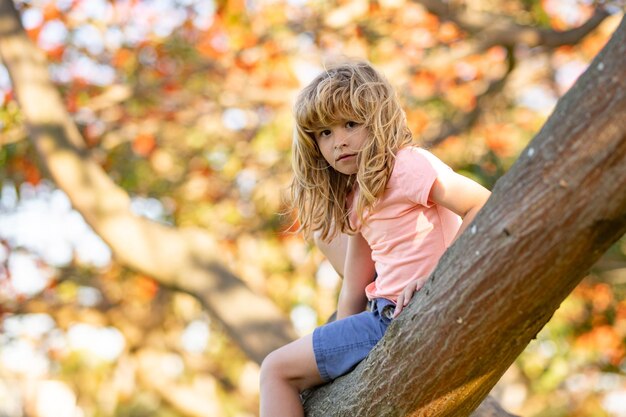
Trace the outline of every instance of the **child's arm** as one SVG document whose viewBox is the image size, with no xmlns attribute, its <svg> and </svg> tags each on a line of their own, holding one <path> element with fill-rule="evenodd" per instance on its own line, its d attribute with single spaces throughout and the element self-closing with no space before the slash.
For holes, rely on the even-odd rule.
<svg viewBox="0 0 626 417">
<path fill-rule="evenodd" d="M 365 311 L 367 300 L 365 293 L 365 287 L 374 279 L 375 273 L 374 263 L 371 257 L 371 250 L 367 242 L 359 232 L 357 234 L 349 236 L 348 242 L 347 252 L 344 269 L 345 274 L 339 298 L 337 314 L 337 320 Z"/>
<path fill-rule="evenodd" d="M 463 221 L 454 239 L 458 238 L 473 220 L 476 215 L 486 202 L 491 194 L 486 188 L 474 181 L 452 171 L 450 171 L 438 176 L 431 189 L 429 197 L 429 201 L 447 208 L 462 217 Z M 396 308 L 394 313 L 395 318 L 409 302 L 414 292 L 419 290 L 423 285 L 427 277 L 421 277 L 408 284 L 398 298 Z"/>
<path fill-rule="evenodd" d="M 447 208 L 462 217 L 463 221 L 456 235 L 454 241 L 458 238 L 473 220 L 476 215 L 486 202 L 489 197 L 491 192 L 476 182 L 466 177 L 452 171 L 438 176 L 431 189 L 429 200 L 436 204 L 441 205 Z"/>
</svg>

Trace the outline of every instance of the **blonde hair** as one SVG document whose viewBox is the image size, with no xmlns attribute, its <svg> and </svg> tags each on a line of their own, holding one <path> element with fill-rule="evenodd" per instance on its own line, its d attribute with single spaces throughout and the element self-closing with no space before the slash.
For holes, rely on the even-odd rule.
<svg viewBox="0 0 626 417">
<path fill-rule="evenodd" d="M 406 116 L 391 84 L 367 62 L 348 62 L 328 68 L 303 89 L 298 97 L 294 108 L 295 124 L 292 154 L 294 176 L 291 186 L 292 203 L 297 212 L 300 230 L 309 235 L 314 231 L 319 231 L 321 239 L 328 240 L 340 232 L 351 233 L 355 231 L 348 218 L 347 197 L 358 183 L 359 192 L 355 208 L 358 218 L 362 221 L 366 210 L 372 207 L 378 198 L 382 196 L 393 168 L 396 151 L 412 142 L 412 136 L 406 122 Z M 330 167 L 322 155 L 315 138 L 315 131 L 346 121 L 353 121 L 366 127 L 368 137 L 357 159 L 358 171 L 353 175 L 345 175 Z"/>
</svg>

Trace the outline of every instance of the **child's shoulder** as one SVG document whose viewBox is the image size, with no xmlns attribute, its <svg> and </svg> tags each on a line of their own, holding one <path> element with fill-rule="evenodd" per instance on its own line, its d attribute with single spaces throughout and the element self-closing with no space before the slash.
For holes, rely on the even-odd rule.
<svg viewBox="0 0 626 417">
<path fill-rule="evenodd" d="M 394 170 L 398 172 L 408 171 L 412 172 L 417 171 L 434 171 L 441 172 L 452 169 L 435 155 L 429 151 L 418 146 L 407 146 L 400 149 L 396 154 L 396 158 Z"/>
<path fill-rule="evenodd" d="M 423 148 L 419 146 L 415 145 L 409 145 L 401 148 L 397 151 L 397 155 L 408 155 L 413 153 L 422 154 L 430 154 L 430 152 Z"/>
<path fill-rule="evenodd" d="M 425 149 L 418 146 L 407 146 L 398 150 L 396 154 L 396 164 L 408 164 L 412 165 L 419 164 L 425 164 L 432 163 L 433 158 L 437 159 L 433 154 Z"/>
</svg>

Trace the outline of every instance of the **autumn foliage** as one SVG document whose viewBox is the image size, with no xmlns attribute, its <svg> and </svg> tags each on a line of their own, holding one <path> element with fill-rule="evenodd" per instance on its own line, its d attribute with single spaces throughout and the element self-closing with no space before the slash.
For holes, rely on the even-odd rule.
<svg viewBox="0 0 626 417">
<path fill-rule="evenodd" d="M 135 213 L 175 227 L 191 226 L 209 231 L 219 243 L 219 258 L 256 293 L 274 302 L 302 334 L 326 320 L 334 310 L 339 281 L 317 249 L 297 235 L 284 193 L 290 179 L 291 105 L 299 88 L 329 62 L 343 55 L 371 60 L 396 86 L 415 138 L 460 172 L 490 187 L 511 165 L 562 95 L 609 38 L 621 16 L 605 16 L 590 33 L 571 44 L 549 47 L 499 41 L 495 28 L 471 26 L 462 13 L 438 7 L 446 2 L 396 0 L 311 2 L 289 1 L 183 1 L 175 2 L 109 1 L 15 1 L 28 37 L 46 54 L 50 75 L 86 144 L 87 153 L 131 198 Z M 246 357 L 196 297 L 159 284 L 153 277 L 124 268 L 114 258 L 100 265 L 80 251 L 89 245 L 82 240 L 58 264 L 23 237 L 27 232 L 39 240 L 38 230 L 11 231 L 19 213 L 38 195 L 51 204 L 43 211 L 66 226 L 50 227 L 52 235 L 65 239 L 70 217 L 77 215 L 55 191 L 30 141 L 7 71 L 0 65 L 0 243 L 0 326 L 41 312 L 49 316 L 54 325 L 38 335 L 17 332 L 12 337 L 23 341 L 49 364 L 36 378 L 62 380 L 71 390 L 84 415 L 247 416 L 256 414 L 258 365 Z M 530 416 L 611 416 L 612 397 L 626 389 L 626 247 L 622 238 L 571 295 L 494 391 L 508 409 Z M 579 27 L 595 15 L 590 2 L 574 2 L 570 14 L 562 13 L 559 0 L 481 2 L 483 8 L 467 10 L 509 25 L 559 33 Z M 90 349 L 71 346 L 70 335 L 79 323 L 118 331 L 125 343 L 115 359 L 95 359 Z M 16 290 L 15 259 L 26 259 L 48 278 L 45 286 L 30 295 Z M 27 371 L 11 368 L 0 360 L 0 380 L 20 381 L 19 397 L 24 409 L 36 407 Z M 0 352 L 15 342 L 0 336 Z M 480 36 L 489 30 L 491 44 Z M 7 387 L 0 381 L 0 398 Z M 75 228 L 89 229 L 80 221 Z M 35 410 L 29 415 L 48 416 Z"/>
</svg>

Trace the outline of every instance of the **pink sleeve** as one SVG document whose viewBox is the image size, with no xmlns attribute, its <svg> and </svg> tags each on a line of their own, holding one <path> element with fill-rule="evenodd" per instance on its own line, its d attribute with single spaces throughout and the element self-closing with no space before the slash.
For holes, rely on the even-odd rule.
<svg viewBox="0 0 626 417">
<path fill-rule="evenodd" d="M 429 207 L 431 204 L 428 199 L 433 185 L 439 174 L 450 168 L 434 155 L 426 150 L 419 148 L 412 147 L 403 150 L 398 153 L 396 164 L 398 164 L 401 171 L 402 186 L 406 193 L 407 198 L 414 203 Z"/>
</svg>

